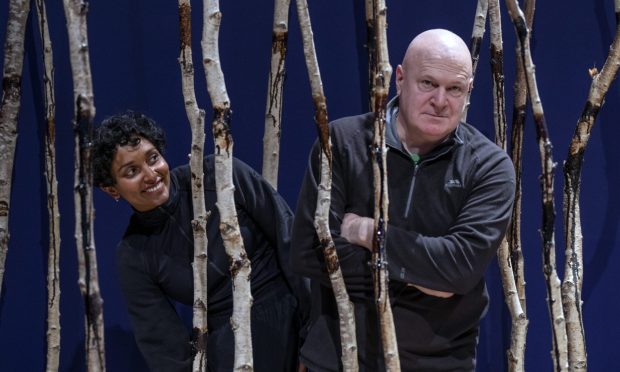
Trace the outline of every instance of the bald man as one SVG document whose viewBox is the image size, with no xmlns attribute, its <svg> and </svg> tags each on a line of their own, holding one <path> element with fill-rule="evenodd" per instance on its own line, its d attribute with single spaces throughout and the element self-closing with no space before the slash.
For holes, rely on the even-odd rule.
<svg viewBox="0 0 620 372">
<path fill-rule="evenodd" d="M 460 121 L 473 82 L 471 56 L 464 41 L 448 30 L 433 29 L 422 33 L 413 39 L 396 71 L 397 96 L 388 103 L 386 118 L 387 169 L 389 200 L 389 220 L 386 239 L 390 295 L 402 371 L 475 371 L 476 347 L 480 320 L 487 308 L 488 296 L 483 278 L 486 268 L 495 255 L 510 219 L 515 187 L 514 167 L 507 155 L 471 125 Z M 383 371 L 384 363 L 369 264 L 372 249 L 374 192 L 370 146 L 372 142 L 374 113 L 334 120 L 330 127 L 333 150 L 333 176 L 330 224 L 347 288 L 355 310 L 360 371 Z M 342 370 L 338 318 L 334 297 L 326 271 L 321 246 L 313 226 L 320 163 L 319 146 L 315 144 L 299 196 L 292 241 L 292 264 L 296 272 L 312 279 L 312 311 L 306 339 L 301 352 L 301 359 L 311 372 Z"/>
</svg>

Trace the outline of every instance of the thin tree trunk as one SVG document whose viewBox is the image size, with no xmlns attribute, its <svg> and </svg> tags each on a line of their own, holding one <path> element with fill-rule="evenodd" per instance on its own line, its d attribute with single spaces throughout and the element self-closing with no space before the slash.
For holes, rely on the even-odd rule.
<svg viewBox="0 0 620 372">
<path fill-rule="evenodd" d="M 479 59 L 481 45 L 485 31 L 485 27 L 488 10 L 488 0 L 478 0 L 471 39 L 470 40 L 470 52 L 472 59 L 472 79 L 475 75 Z M 467 94 L 466 104 L 462 116 L 461 121 L 466 122 L 468 110 L 470 105 L 471 89 Z"/>
<path fill-rule="evenodd" d="M 271 63 L 265 117 L 265 129 L 263 141 L 263 161 L 262 176 L 277 190 L 279 163 L 283 96 L 283 86 L 285 78 L 285 63 L 288 40 L 288 21 L 290 5 L 290 0 L 275 0 L 272 36 Z"/>
<path fill-rule="evenodd" d="M 313 102 L 315 107 L 315 116 L 321 149 L 321 168 L 320 183 L 318 187 L 317 203 L 315 214 L 314 225 L 323 249 L 327 269 L 336 300 L 339 319 L 343 371 L 358 371 L 357 346 L 354 309 L 347 292 L 343 276 L 340 267 L 336 249 L 331 234 L 329 226 L 329 215 L 331 200 L 332 170 L 332 159 L 331 144 L 329 132 L 327 106 L 322 84 L 319 66 L 314 45 L 312 28 L 306 0 L 297 0 L 296 4 L 302 36 L 305 57 L 312 93 Z"/>
<path fill-rule="evenodd" d="M 219 9 L 219 4 L 217 0 L 207 0 L 204 5 L 203 19 L 204 23 L 202 39 L 203 58 L 207 87 L 214 111 L 214 117 L 212 128 L 215 145 L 215 170 L 217 201 L 217 205 L 220 216 L 220 230 L 226 251 L 229 257 L 233 291 L 233 313 L 231 319 L 231 327 L 234 333 L 235 346 L 234 371 L 253 371 L 253 358 L 251 330 L 251 307 L 253 302 L 250 283 L 251 271 L 251 263 L 245 251 L 239 227 L 234 200 L 233 167 L 233 140 L 230 130 L 230 121 L 231 115 L 230 104 L 220 63 L 218 37 L 222 14 Z"/>
<path fill-rule="evenodd" d="M 522 172 L 522 155 L 523 137 L 526 114 L 527 94 L 527 85 L 521 50 L 517 42 L 516 51 L 516 66 L 515 91 L 512 124 L 511 147 L 511 156 L 515 169 L 516 178 L 515 199 L 513 207 L 511 223 L 506 236 L 510 254 L 506 257 L 501 257 L 511 267 L 515 285 L 516 297 L 509 300 L 514 301 L 519 300 L 513 303 L 511 312 L 513 323 L 511 331 L 511 344 L 508 353 L 508 371 L 524 371 L 526 338 L 529 321 L 527 317 L 525 292 L 524 263 L 521 245 L 521 204 L 522 190 L 521 186 Z M 530 30 L 533 23 L 535 0 L 526 0 L 524 4 L 527 25 Z"/>
<path fill-rule="evenodd" d="M 506 131 L 505 94 L 503 63 L 503 48 L 499 0 L 489 0 L 488 10 L 491 46 L 491 67 L 493 79 L 493 96 L 495 136 L 495 143 L 506 151 L 507 146 Z"/>
<path fill-rule="evenodd" d="M 58 201 L 58 193 L 56 171 L 55 127 L 55 111 L 54 74 L 52 45 L 50 37 L 45 4 L 43 0 L 36 0 L 36 5 L 39 24 L 39 29 L 43 51 L 45 104 L 47 132 L 45 139 L 45 173 L 47 185 L 47 194 L 49 233 L 48 268 L 47 273 L 47 302 L 48 306 L 47 325 L 47 346 L 46 371 L 53 372 L 58 370 L 61 343 L 60 326 L 60 284 L 59 280 L 60 269 L 59 265 L 60 247 L 60 215 Z"/>
<path fill-rule="evenodd" d="M 613 43 L 610 48 L 609 54 L 601 72 L 593 74 L 589 95 L 584 109 L 578 121 L 569 149 L 566 162 L 564 164 L 564 222 L 566 245 L 565 277 L 562 286 L 562 296 L 567 325 L 569 361 L 571 370 L 587 370 L 587 361 L 583 321 L 581 293 L 583 281 L 583 257 L 582 234 L 579 203 L 581 174 L 585 150 L 596 118 L 603 104 L 610 85 L 617 75 L 620 64 L 620 25 L 618 25 Z"/>
<path fill-rule="evenodd" d="M 190 167 L 192 179 L 192 195 L 193 215 L 192 226 L 194 243 L 193 278 L 193 345 L 196 352 L 193 362 L 193 372 L 207 371 L 207 347 L 206 343 L 208 331 L 207 312 L 207 276 L 208 258 L 207 253 L 208 239 L 206 233 L 206 225 L 209 214 L 206 210 L 203 186 L 204 172 L 205 112 L 199 108 L 196 100 L 194 84 L 194 71 L 191 44 L 192 39 L 191 26 L 191 7 L 190 0 L 179 0 L 180 50 L 179 60 L 182 77 L 182 86 L 186 112 L 190 124 L 192 135 L 190 162 Z"/>
<path fill-rule="evenodd" d="M 522 187 L 521 183 L 522 175 L 522 152 L 524 127 L 526 118 L 527 90 L 527 85 L 521 50 L 517 42 L 516 49 L 516 66 L 515 91 L 512 124 L 511 147 L 512 148 L 511 155 L 515 169 L 517 184 L 512 218 L 507 235 L 511 251 L 511 257 L 513 272 L 522 309 L 526 312 L 524 265 L 521 243 L 521 194 Z M 533 22 L 536 0 L 525 0 L 524 9 L 526 22 L 531 34 Z"/>
<path fill-rule="evenodd" d="M 554 188 L 554 178 L 553 173 L 555 166 L 552 154 L 552 144 L 549 137 L 541 101 L 538 92 L 535 73 L 531 53 L 529 41 L 529 32 L 525 18 L 516 0 L 505 0 L 518 37 L 518 42 L 521 49 L 523 63 L 525 68 L 527 85 L 535 122 L 541 160 L 542 171 L 541 180 L 543 216 L 541 231 L 543 242 L 543 271 L 547 286 L 547 300 L 551 318 L 553 341 L 553 362 L 555 371 L 564 371 L 568 369 L 568 362 L 567 339 L 564 314 L 561 301 L 561 283 L 557 275 L 556 266 L 554 227 L 555 217 Z"/>
<path fill-rule="evenodd" d="M 30 2 L 26 0 L 10 0 L 8 14 L 6 38 L 4 48 L 3 83 L 2 101 L 0 107 L 0 292 L 2 285 L 9 240 L 9 215 L 13 166 L 17 137 L 17 127 L 21 94 L 21 79 L 23 67 L 24 49 L 24 38 L 27 19 L 30 8 Z"/>
<path fill-rule="evenodd" d="M 377 72 L 376 47 L 376 0 L 365 0 L 365 14 L 367 34 L 366 48 L 368 49 L 368 81 L 369 103 L 369 110 L 374 110 L 375 104 L 375 79 Z"/>
<path fill-rule="evenodd" d="M 94 211 L 92 193 L 92 138 L 95 110 L 88 49 L 87 27 L 86 16 L 88 8 L 87 3 L 80 0 L 63 0 L 68 31 L 71 66 L 73 79 L 75 112 L 74 117 L 75 145 L 76 160 L 75 169 L 75 189 L 74 194 L 76 223 L 75 228 L 75 235 L 78 254 L 79 276 L 78 283 L 85 305 L 86 327 L 86 355 L 87 367 L 89 371 L 105 371 L 103 311 L 103 301 L 100 295 L 94 239 Z"/>
<path fill-rule="evenodd" d="M 374 106 L 374 129 L 372 149 L 373 157 L 374 203 L 374 231 L 372 263 L 375 298 L 381 331 L 381 335 L 386 371 L 400 371 L 400 362 L 392 312 L 389 297 L 389 281 L 385 248 L 385 239 L 388 223 L 388 188 L 386 158 L 387 150 L 385 142 L 386 112 L 387 100 L 392 69 L 389 60 L 387 41 L 387 25 L 386 21 L 387 11 L 385 0 L 377 0 L 375 4 L 376 47 L 377 73 L 375 77 Z"/>
<path fill-rule="evenodd" d="M 524 363 L 525 343 L 528 321 L 520 301 L 515 280 L 508 241 L 506 236 L 501 241 L 498 251 L 498 261 L 500 268 L 505 298 L 512 319 L 511 338 L 511 345 L 507 352 L 508 366 L 508 371 L 524 371 Z M 507 127 L 505 107 L 505 93 L 503 63 L 503 54 L 500 7 L 499 0 L 490 0 L 488 6 L 491 41 L 491 63 L 493 79 L 495 138 L 496 144 L 506 151 L 507 147 Z"/>
</svg>

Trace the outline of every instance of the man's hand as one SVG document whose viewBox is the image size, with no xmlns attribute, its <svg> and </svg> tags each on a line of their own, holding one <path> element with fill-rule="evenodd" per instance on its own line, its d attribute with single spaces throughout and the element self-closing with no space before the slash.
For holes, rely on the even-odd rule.
<svg viewBox="0 0 620 372">
<path fill-rule="evenodd" d="M 374 228 L 374 219 L 366 217 L 362 217 L 352 213 L 345 213 L 341 226 L 341 236 L 345 238 L 348 242 L 358 245 L 372 251 Z M 424 293 L 428 295 L 443 298 L 448 298 L 454 295 L 453 293 L 445 292 L 431 289 L 410 283 L 407 286 L 412 286 Z"/>
<path fill-rule="evenodd" d="M 372 250 L 374 227 L 374 219 L 366 217 L 362 217 L 352 213 L 345 213 L 341 227 L 341 236 L 351 243 L 367 248 L 368 250 Z"/>
</svg>

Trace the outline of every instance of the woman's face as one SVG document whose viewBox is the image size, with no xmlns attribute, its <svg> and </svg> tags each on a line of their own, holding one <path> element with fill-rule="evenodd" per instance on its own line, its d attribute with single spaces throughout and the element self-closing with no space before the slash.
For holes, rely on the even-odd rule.
<svg viewBox="0 0 620 372">
<path fill-rule="evenodd" d="M 104 191 L 116 199 L 121 197 L 131 204 L 134 209 L 142 212 L 151 210 L 165 203 L 169 197 L 170 176 L 167 162 L 151 142 L 141 137 L 138 145 L 117 146 L 117 150 L 111 165 L 111 174 L 116 183 L 112 186 L 104 187 Z"/>
</svg>

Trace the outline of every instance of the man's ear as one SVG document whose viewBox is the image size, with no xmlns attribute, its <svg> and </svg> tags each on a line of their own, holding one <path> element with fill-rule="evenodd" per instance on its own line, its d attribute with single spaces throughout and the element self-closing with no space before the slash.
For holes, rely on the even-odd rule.
<svg viewBox="0 0 620 372">
<path fill-rule="evenodd" d="M 117 189 L 113 186 L 104 186 L 106 187 L 101 187 L 102 191 L 103 191 L 109 195 L 114 199 L 117 201 L 120 199 L 120 194 Z"/>
<path fill-rule="evenodd" d="M 403 80 L 403 76 L 402 65 L 399 64 L 396 69 L 396 76 L 395 80 L 397 92 L 398 95 L 400 95 L 401 89 L 401 85 Z"/>
</svg>

